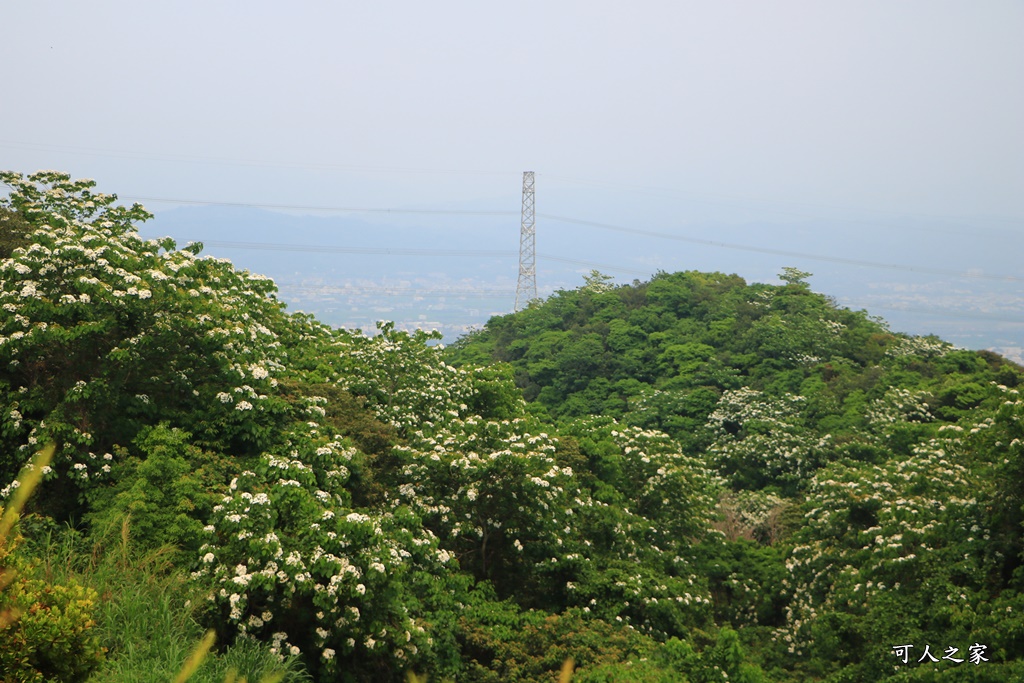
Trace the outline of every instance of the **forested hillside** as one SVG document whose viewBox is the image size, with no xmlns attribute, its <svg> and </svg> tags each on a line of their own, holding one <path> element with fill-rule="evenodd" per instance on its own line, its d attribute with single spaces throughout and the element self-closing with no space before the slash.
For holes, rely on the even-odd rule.
<svg viewBox="0 0 1024 683">
<path fill-rule="evenodd" d="M 48 443 L 57 450 L 14 533 L 0 536 L 0 671 L 6 680 L 161 681 L 173 679 L 208 627 L 219 643 L 191 680 L 256 680 L 276 672 L 287 680 L 403 681 L 412 674 L 459 681 L 553 681 L 571 659 L 574 681 L 1004 681 L 1024 678 L 1024 598 L 1021 591 L 1024 402 L 1018 397 L 1022 369 L 994 354 L 956 349 L 940 340 L 895 334 L 869 315 L 840 308 L 808 287 L 809 274 L 786 268 L 781 286 L 748 284 L 736 275 L 675 272 L 617 288 L 599 274 L 442 349 L 433 334 L 404 334 L 385 324 L 373 338 L 287 312 L 272 281 L 203 255 L 201 245 L 141 240 L 136 225 L 149 216 L 142 207 L 122 208 L 88 182 L 51 172 L 1 177 L 12 189 L 0 212 L 0 494 L 12 502 L 23 466 Z"/>
</svg>

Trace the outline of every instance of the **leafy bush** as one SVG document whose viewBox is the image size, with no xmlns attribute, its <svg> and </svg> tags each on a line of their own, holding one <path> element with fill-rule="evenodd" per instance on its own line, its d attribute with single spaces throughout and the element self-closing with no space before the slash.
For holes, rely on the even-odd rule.
<svg viewBox="0 0 1024 683">
<path fill-rule="evenodd" d="M 203 526 L 218 498 L 214 492 L 226 485 L 229 473 L 238 471 L 237 463 L 192 446 L 190 433 L 162 425 L 142 429 L 134 443 L 139 455 L 125 455 L 113 460 L 109 486 L 91 488 L 88 497 L 91 511 L 86 518 L 96 530 L 120 526 L 125 518 L 130 518 L 134 542 L 142 548 L 151 549 L 170 544 L 182 550 L 191 558 L 203 542 Z"/>
<path fill-rule="evenodd" d="M 614 625 L 589 617 L 576 608 L 557 615 L 536 611 L 521 611 L 512 603 L 477 600 L 469 605 L 459 620 L 459 635 L 466 664 L 464 673 L 460 680 L 487 683 L 493 682 L 555 680 L 565 661 L 572 658 L 578 674 L 573 680 L 588 680 L 583 672 L 610 663 L 616 664 L 637 660 L 653 651 L 656 644 L 629 627 Z"/>
<path fill-rule="evenodd" d="M 84 681 L 103 660 L 104 652 L 97 639 L 95 617 L 98 597 L 95 592 L 76 583 L 54 584 L 32 577 L 34 567 L 9 547 L 0 549 L 0 570 L 16 573 L 13 580 L 0 594 L 0 669 L 8 681 Z M 4 620 L 3 615 L 14 610 L 18 618 Z"/>
<path fill-rule="evenodd" d="M 15 494 L 0 511 L 0 671 L 7 680 L 30 682 L 56 680 L 73 682 L 84 680 L 102 660 L 104 652 L 97 642 L 93 619 L 97 595 L 74 581 L 57 584 L 34 577 L 36 566 L 19 552 L 20 536 L 11 532 L 28 497 L 32 493 L 52 459 L 54 448 L 51 444 L 37 455 L 16 481 Z"/>
<path fill-rule="evenodd" d="M 327 676 L 355 669 L 396 675 L 410 665 L 428 666 L 431 671 L 448 672 L 453 657 L 437 612 L 454 609 L 452 590 L 459 586 L 444 565 L 455 561 L 404 507 L 383 514 L 352 510 L 345 487 L 354 450 L 343 442 L 318 433 L 317 427 L 307 425 L 290 432 L 286 457 L 266 455 L 231 483 L 229 493 L 214 509 L 208 544 L 201 547 L 201 566 L 193 578 L 212 586 L 210 618 L 224 636 L 256 638 L 271 642 L 273 653 L 303 655 L 309 669 Z"/>
</svg>

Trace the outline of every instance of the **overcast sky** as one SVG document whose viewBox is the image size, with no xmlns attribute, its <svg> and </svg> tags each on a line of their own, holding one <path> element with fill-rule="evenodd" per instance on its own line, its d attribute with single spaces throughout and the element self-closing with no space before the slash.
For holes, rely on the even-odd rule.
<svg viewBox="0 0 1024 683">
<path fill-rule="evenodd" d="M 36 1 L 5 5 L 0 50 L 4 79 L 0 108 L 0 167 L 25 172 L 51 167 L 98 179 L 101 189 L 127 195 L 309 204 L 445 205 L 517 195 L 522 170 L 538 171 L 538 193 L 586 180 L 602 184 L 605 195 L 626 197 L 638 185 L 701 200 L 933 216 L 1000 216 L 1020 225 L 1024 215 L 1024 3 L 1014 0 L 959 1 L 587 2 L 220 2 Z"/>
</svg>

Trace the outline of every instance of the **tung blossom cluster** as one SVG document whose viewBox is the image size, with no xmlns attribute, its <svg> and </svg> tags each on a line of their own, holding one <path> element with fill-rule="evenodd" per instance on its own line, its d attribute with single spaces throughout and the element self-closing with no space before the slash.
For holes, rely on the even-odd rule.
<svg viewBox="0 0 1024 683">
<path fill-rule="evenodd" d="M 333 667 L 336 657 L 386 646 L 389 656 L 406 661 L 431 648 L 432 636 L 388 586 L 418 572 L 434 575 L 448 558 L 437 546 L 438 540 L 405 511 L 382 515 L 348 508 L 349 495 L 346 488 L 355 451 L 341 440 L 330 440 L 305 423 L 298 423 L 290 436 L 290 455 L 264 455 L 257 467 L 234 479 L 222 501 L 216 507 L 194 580 L 216 586 L 209 599 L 222 608 L 225 620 L 242 636 L 271 639 L 276 654 L 293 654 L 296 642 L 314 639 L 322 666 Z M 316 618 L 293 613 L 302 604 L 313 604 Z M 282 623 L 304 624 L 302 634 L 282 629 Z"/>
<path fill-rule="evenodd" d="M 180 250 L 171 239 L 147 240 L 140 238 L 135 225 L 152 217 L 140 206 L 117 206 L 115 197 L 94 192 L 92 180 L 73 180 L 65 174 L 49 171 L 28 175 L 2 173 L 0 179 L 13 189 L 0 206 L 14 210 L 32 227 L 27 244 L 0 261 L 0 305 L 7 315 L 0 318 L 0 365 L 8 370 L 23 404 L 43 406 L 9 423 L 24 440 L 18 456 L 26 461 L 34 445 L 27 440 L 53 440 L 63 444 L 53 465 L 58 473 L 66 473 L 81 485 L 109 472 L 109 462 L 93 467 L 88 451 L 112 446 L 98 443 L 61 416 L 107 409 L 121 416 L 140 418 L 183 396 L 192 398 L 191 410 L 206 414 L 209 400 L 232 405 L 239 427 L 261 412 L 274 381 L 269 375 L 287 363 L 276 334 L 265 323 L 284 320 L 272 281 L 235 270 L 229 262 L 199 256 L 199 247 L 191 244 Z M 54 403 L 48 386 L 26 370 L 21 361 L 29 356 L 41 367 L 35 372 L 64 368 L 78 382 Z M 236 403 L 227 376 L 231 366 L 243 367 L 258 387 Z M 132 386 L 121 386 L 123 376 L 131 378 Z M 187 295 L 189 289 L 201 294 L 197 299 Z M 42 415 L 52 415 L 44 426 Z"/>
<path fill-rule="evenodd" d="M 970 469 L 961 463 L 964 445 L 954 428 L 948 434 L 915 447 L 910 457 L 895 457 L 881 465 L 858 467 L 836 464 L 822 470 L 812 480 L 805 520 L 786 565 L 794 580 L 785 582 L 785 593 L 789 601 L 787 624 L 775 633 L 793 654 L 807 654 L 801 647 L 814 627 L 815 620 L 838 609 L 863 611 L 887 592 L 895 599 L 913 599 L 927 562 L 943 558 L 947 564 L 965 563 L 961 570 L 985 576 L 983 547 L 991 532 L 983 528 L 984 508 L 977 494 L 980 487 Z"/>
</svg>

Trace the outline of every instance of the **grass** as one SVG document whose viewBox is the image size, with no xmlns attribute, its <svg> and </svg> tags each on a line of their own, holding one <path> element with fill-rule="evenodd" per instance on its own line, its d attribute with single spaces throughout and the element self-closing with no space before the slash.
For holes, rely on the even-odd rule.
<svg viewBox="0 0 1024 683">
<path fill-rule="evenodd" d="M 107 650 L 106 661 L 88 683 L 167 683 L 188 670 L 187 680 L 197 683 L 222 683 L 227 680 L 261 681 L 280 673 L 286 683 L 310 680 L 295 660 L 282 662 L 261 643 L 242 640 L 217 652 L 212 650 L 212 639 L 199 657 L 188 665 L 198 643 L 204 643 L 204 629 L 195 621 L 193 604 L 202 599 L 194 591 L 187 573 L 175 564 L 176 549 L 167 546 L 147 551 L 138 551 L 132 545 L 129 518 L 124 518 L 120 529 L 100 531 L 91 541 L 72 528 L 49 532 L 36 541 L 35 554 L 42 559 L 39 569 L 48 581 L 60 582 L 73 579 L 95 590 L 100 597 L 96 626 L 101 643 Z"/>
</svg>

